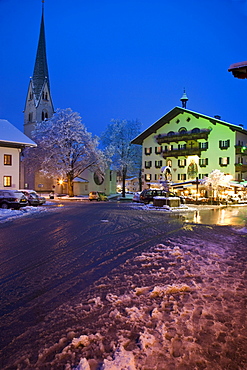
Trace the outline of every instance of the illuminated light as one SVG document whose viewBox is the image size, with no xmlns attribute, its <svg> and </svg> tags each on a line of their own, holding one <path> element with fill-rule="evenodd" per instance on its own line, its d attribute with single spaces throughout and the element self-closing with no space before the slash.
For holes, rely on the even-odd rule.
<svg viewBox="0 0 247 370">
<path fill-rule="evenodd" d="M 64 181 L 61 179 L 58 181 L 59 185 L 62 185 Z"/>
</svg>

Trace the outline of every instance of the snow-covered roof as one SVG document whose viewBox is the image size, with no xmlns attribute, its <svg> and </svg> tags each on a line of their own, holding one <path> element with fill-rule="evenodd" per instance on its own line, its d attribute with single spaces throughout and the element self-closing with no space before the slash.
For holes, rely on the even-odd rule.
<svg viewBox="0 0 247 370">
<path fill-rule="evenodd" d="M 247 134 L 247 130 L 244 129 L 240 126 L 229 123 L 217 118 L 208 116 L 203 114 L 179 107 L 175 107 L 154 123 L 145 130 L 130 142 L 134 144 L 142 145 L 143 140 L 145 139 L 152 134 L 157 133 L 155 132 L 179 114 L 188 113 L 196 117 L 197 118 L 201 117 L 206 119 L 213 123 L 217 123 L 230 127 L 232 130 L 241 132 L 242 133 Z"/>
<path fill-rule="evenodd" d="M 12 145 L 16 147 L 23 146 L 30 146 L 34 147 L 38 145 L 34 142 L 28 137 L 8 121 L 4 119 L 0 119 L 0 145 L 7 145 L 11 146 Z"/>
<path fill-rule="evenodd" d="M 74 178 L 73 182 L 79 182 L 84 183 L 88 183 L 89 181 L 85 179 L 79 177 L 75 177 L 77 178 Z"/>
</svg>

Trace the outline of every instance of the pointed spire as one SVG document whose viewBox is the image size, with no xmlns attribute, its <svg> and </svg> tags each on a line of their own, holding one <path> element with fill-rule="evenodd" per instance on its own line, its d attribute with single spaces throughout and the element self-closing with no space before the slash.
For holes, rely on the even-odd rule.
<svg viewBox="0 0 247 370">
<path fill-rule="evenodd" d="M 186 110 L 186 106 L 188 99 L 188 98 L 186 94 L 185 88 L 184 87 L 184 92 L 180 100 L 182 103 L 182 108 L 185 108 Z"/>
<path fill-rule="evenodd" d="M 33 87 L 36 100 L 38 100 L 40 96 L 44 82 L 46 81 L 49 89 L 50 89 L 49 82 L 48 67 L 46 55 L 45 31 L 44 26 L 44 0 L 42 0 L 42 14 L 40 28 L 40 32 L 38 46 L 37 50 L 35 63 L 32 80 L 33 84 Z"/>
</svg>

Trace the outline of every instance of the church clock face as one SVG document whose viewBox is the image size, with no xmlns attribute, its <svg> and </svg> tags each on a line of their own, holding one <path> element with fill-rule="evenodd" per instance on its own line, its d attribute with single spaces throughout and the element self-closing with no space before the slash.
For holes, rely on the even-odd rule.
<svg viewBox="0 0 247 370">
<path fill-rule="evenodd" d="M 104 174 L 101 172 L 95 172 L 94 175 L 94 181 L 96 185 L 100 185 L 103 184 L 105 177 L 104 179 Z"/>
</svg>

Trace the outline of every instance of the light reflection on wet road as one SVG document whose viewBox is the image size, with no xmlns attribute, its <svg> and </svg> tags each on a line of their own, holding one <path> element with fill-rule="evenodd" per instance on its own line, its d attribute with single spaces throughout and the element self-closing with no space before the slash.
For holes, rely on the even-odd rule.
<svg viewBox="0 0 247 370">
<path fill-rule="evenodd" d="M 225 225 L 241 226 L 243 227 L 247 226 L 247 205 L 243 206 L 236 206 L 219 208 L 207 209 L 200 209 L 199 207 L 196 211 L 187 213 L 185 217 L 185 222 L 190 222 L 202 224 Z"/>
<path fill-rule="evenodd" d="M 0 225 L 0 272 L 1 292 L 0 313 L 1 317 L 0 332 L 0 348 L 3 349 L 1 368 L 16 349 L 16 345 L 22 346 L 22 340 L 17 337 L 22 335 L 35 325 L 43 321 L 46 316 L 63 303 L 67 302 L 85 289 L 129 258 L 143 251 L 151 245 L 163 242 L 167 236 L 178 234 L 184 222 L 189 222 L 224 225 L 226 221 L 241 226 L 246 222 L 246 209 L 237 214 L 237 209 L 223 209 L 218 212 L 214 210 L 192 212 L 181 215 L 134 209 L 128 204 L 109 203 L 72 203 L 56 209 L 57 211 L 18 220 Z"/>
</svg>

